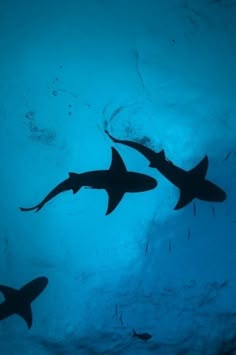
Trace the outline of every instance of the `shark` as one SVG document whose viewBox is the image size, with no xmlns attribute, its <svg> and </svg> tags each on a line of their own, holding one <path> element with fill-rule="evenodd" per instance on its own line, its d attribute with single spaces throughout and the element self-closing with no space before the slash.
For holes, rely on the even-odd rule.
<svg viewBox="0 0 236 355">
<path fill-rule="evenodd" d="M 209 161 L 207 155 L 194 167 L 187 171 L 177 166 L 172 162 L 166 158 L 164 150 L 157 152 L 137 142 L 126 140 L 117 139 L 108 132 L 108 130 L 104 131 L 114 143 L 119 143 L 134 149 L 141 153 L 149 162 L 149 166 L 156 169 L 167 179 L 180 190 L 179 199 L 173 210 L 181 209 L 196 199 L 209 202 L 224 202 L 227 196 L 225 191 L 214 183 L 205 178 L 208 170 Z"/>
<path fill-rule="evenodd" d="M 29 208 L 19 207 L 22 212 L 35 210 L 37 212 L 49 201 L 59 194 L 66 191 L 72 190 L 75 195 L 82 187 L 86 187 L 94 189 L 105 189 L 109 197 L 106 215 L 109 215 L 118 205 L 126 193 L 131 193 L 142 192 L 154 189 L 157 185 L 157 180 L 150 176 L 135 172 L 128 171 L 120 155 L 116 149 L 112 146 L 112 159 L 110 167 L 108 170 L 100 170 L 78 173 L 70 172 L 68 178 L 59 184 L 37 205 Z"/>
<path fill-rule="evenodd" d="M 148 333 L 137 333 L 135 329 L 132 329 L 133 333 L 132 337 L 142 339 L 140 340 L 146 341 L 152 338 L 152 335 Z"/>
<path fill-rule="evenodd" d="M 12 315 L 16 314 L 24 319 L 29 329 L 32 327 L 32 313 L 31 304 L 43 291 L 46 287 L 48 283 L 48 278 L 44 277 L 39 277 L 31 281 L 18 290 L 4 285 L 0 285 L 0 292 L 2 292 L 5 298 L 2 304 L 0 304 L 0 320 L 7 318 Z"/>
</svg>

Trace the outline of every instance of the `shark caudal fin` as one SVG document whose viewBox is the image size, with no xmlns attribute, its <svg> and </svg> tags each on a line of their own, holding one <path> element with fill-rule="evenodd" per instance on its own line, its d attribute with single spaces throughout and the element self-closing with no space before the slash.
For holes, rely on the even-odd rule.
<svg viewBox="0 0 236 355">
<path fill-rule="evenodd" d="M 108 194 L 108 207 L 105 215 L 109 215 L 117 206 L 123 197 L 125 193 L 125 192 L 122 188 L 118 188 L 116 184 L 112 185 L 112 177 L 111 179 L 111 184 L 106 190 Z M 118 179 L 119 175 L 126 173 L 127 173 L 127 170 L 125 165 L 120 155 L 117 150 L 113 147 L 112 148 L 112 161 L 109 170 L 111 174 L 111 176 L 115 178 L 113 179 Z"/>
<path fill-rule="evenodd" d="M 24 319 L 29 329 L 31 328 L 32 324 L 32 315 L 31 302 L 36 298 L 37 298 L 47 285 L 48 281 L 47 277 L 40 277 L 23 286 L 20 290 L 17 290 L 4 285 L 0 285 L 0 292 L 2 292 L 5 298 L 4 302 L 0 306 L 0 320 L 4 319 L 14 314 L 18 315 Z"/>
<path fill-rule="evenodd" d="M 43 204 L 41 203 L 33 207 L 29 208 L 27 208 L 19 207 L 20 211 L 25 212 L 36 210 L 34 211 L 37 212 L 43 207 Z"/>
<path fill-rule="evenodd" d="M 198 164 L 192 169 L 185 173 L 189 176 L 190 180 L 194 179 L 196 182 L 196 184 L 201 183 L 201 181 L 205 180 L 206 175 L 208 168 L 208 157 L 206 156 L 201 160 L 202 161 Z M 193 185 L 191 190 L 188 185 L 186 189 L 182 188 L 180 192 L 180 196 L 178 201 L 174 209 L 175 210 L 181 209 L 182 208 L 189 204 L 195 197 L 197 197 L 195 189 L 195 186 Z"/>
</svg>

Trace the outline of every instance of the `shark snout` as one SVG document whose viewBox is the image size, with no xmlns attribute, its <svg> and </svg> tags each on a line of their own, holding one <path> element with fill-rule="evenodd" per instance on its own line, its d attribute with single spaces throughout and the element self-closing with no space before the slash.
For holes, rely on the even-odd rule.
<svg viewBox="0 0 236 355">
<path fill-rule="evenodd" d="M 204 183 L 204 187 L 199 191 L 198 198 L 202 200 L 214 202 L 222 202 L 226 200 L 227 195 L 225 191 L 218 186 L 211 182 L 207 180 L 205 180 Z"/>
<path fill-rule="evenodd" d="M 156 180 L 153 178 L 151 178 L 150 183 L 150 185 L 152 189 L 156 188 L 158 184 L 157 180 Z"/>
<path fill-rule="evenodd" d="M 157 180 L 149 176 L 146 176 L 145 183 L 145 185 L 148 191 L 149 190 L 156 188 L 158 184 Z"/>
</svg>

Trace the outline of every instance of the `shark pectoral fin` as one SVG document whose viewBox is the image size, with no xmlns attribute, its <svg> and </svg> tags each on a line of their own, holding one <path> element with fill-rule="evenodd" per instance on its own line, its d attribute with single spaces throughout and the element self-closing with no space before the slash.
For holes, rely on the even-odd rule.
<svg viewBox="0 0 236 355">
<path fill-rule="evenodd" d="M 30 304 L 26 303 L 24 307 L 17 311 L 16 314 L 17 314 L 24 319 L 27 324 L 29 330 L 31 328 L 32 324 L 32 312 Z"/>
<path fill-rule="evenodd" d="M 192 169 L 188 172 L 195 175 L 198 175 L 200 177 L 205 178 L 208 168 L 208 158 L 209 157 L 205 156 L 198 165 L 197 165 Z"/>
<path fill-rule="evenodd" d="M 180 194 L 179 200 L 174 209 L 175 210 L 176 210 L 180 209 L 184 207 L 191 202 L 194 198 L 195 197 L 191 194 L 185 191 L 181 191 Z"/>
<path fill-rule="evenodd" d="M 106 215 L 109 215 L 117 206 L 123 197 L 124 193 L 123 191 L 115 190 L 107 190 L 108 196 L 109 198 L 108 203 L 108 207 L 106 213 Z"/>
<path fill-rule="evenodd" d="M 109 169 L 111 171 L 115 173 L 119 173 L 120 174 L 122 172 L 126 172 L 127 170 L 125 165 L 120 155 L 117 150 L 113 147 L 112 148 L 112 160 L 111 165 Z"/>
<path fill-rule="evenodd" d="M 20 289 L 20 291 L 25 300 L 29 303 L 30 303 L 38 297 L 43 291 L 46 287 L 48 283 L 48 278 L 43 276 L 44 277 L 39 277 L 31 281 L 25 285 Z"/>
</svg>

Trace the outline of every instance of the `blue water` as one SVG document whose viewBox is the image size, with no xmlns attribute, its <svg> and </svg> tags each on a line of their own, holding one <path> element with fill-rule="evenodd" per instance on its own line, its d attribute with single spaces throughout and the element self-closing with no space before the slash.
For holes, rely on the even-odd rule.
<svg viewBox="0 0 236 355">
<path fill-rule="evenodd" d="M 236 92 L 236 1 L 232 0 L 154 0 L 16 1 L 0 2 L 0 141 L 1 163 L 0 186 L 0 284 L 18 288 L 36 277 L 45 276 L 49 278 L 48 288 L 32 303 L 33 325 L 30 331 L 20 316 L 14 315 L 0 322 L 0 355 L 79 354 L 83 355 L 104 354 L 126 355 L 171 354 L 236 354 L 236 223 L 236 179 L 236 110 L 235 106 Z M 114 136 L 122 139 L 141 140 L 157 151 L 164 149 L 168 158 L 186 171 L 194 166 L 207 154 L 209 158 L 208 177 L 227 192 L 227 200 L 222 203 L 208 203 L 197 200 L 178 212 L 173 210 L 180 192 L 155 170 L 149 168 L 147 160 L 136 151 L 120 145 L 115 145 L 129 170 L 147 174 L 158 180 L 158 187 L 148 192 L 126 195 L 113 213 L 106 217 L 107 195 L 105 191 L 83 189 L 74 195 L 70 192 L 62 194 L 48 203 L 39 213 L 21 213 L 18 207 L 35 205 L 57 184 L 67 178 L 70 171 L 79 172 L 110 168 L 112 141 L 103 133 L 107 125 Z M 132 328 L 153 335 L 149 341 L 132 338 Z"/>
</svg>

